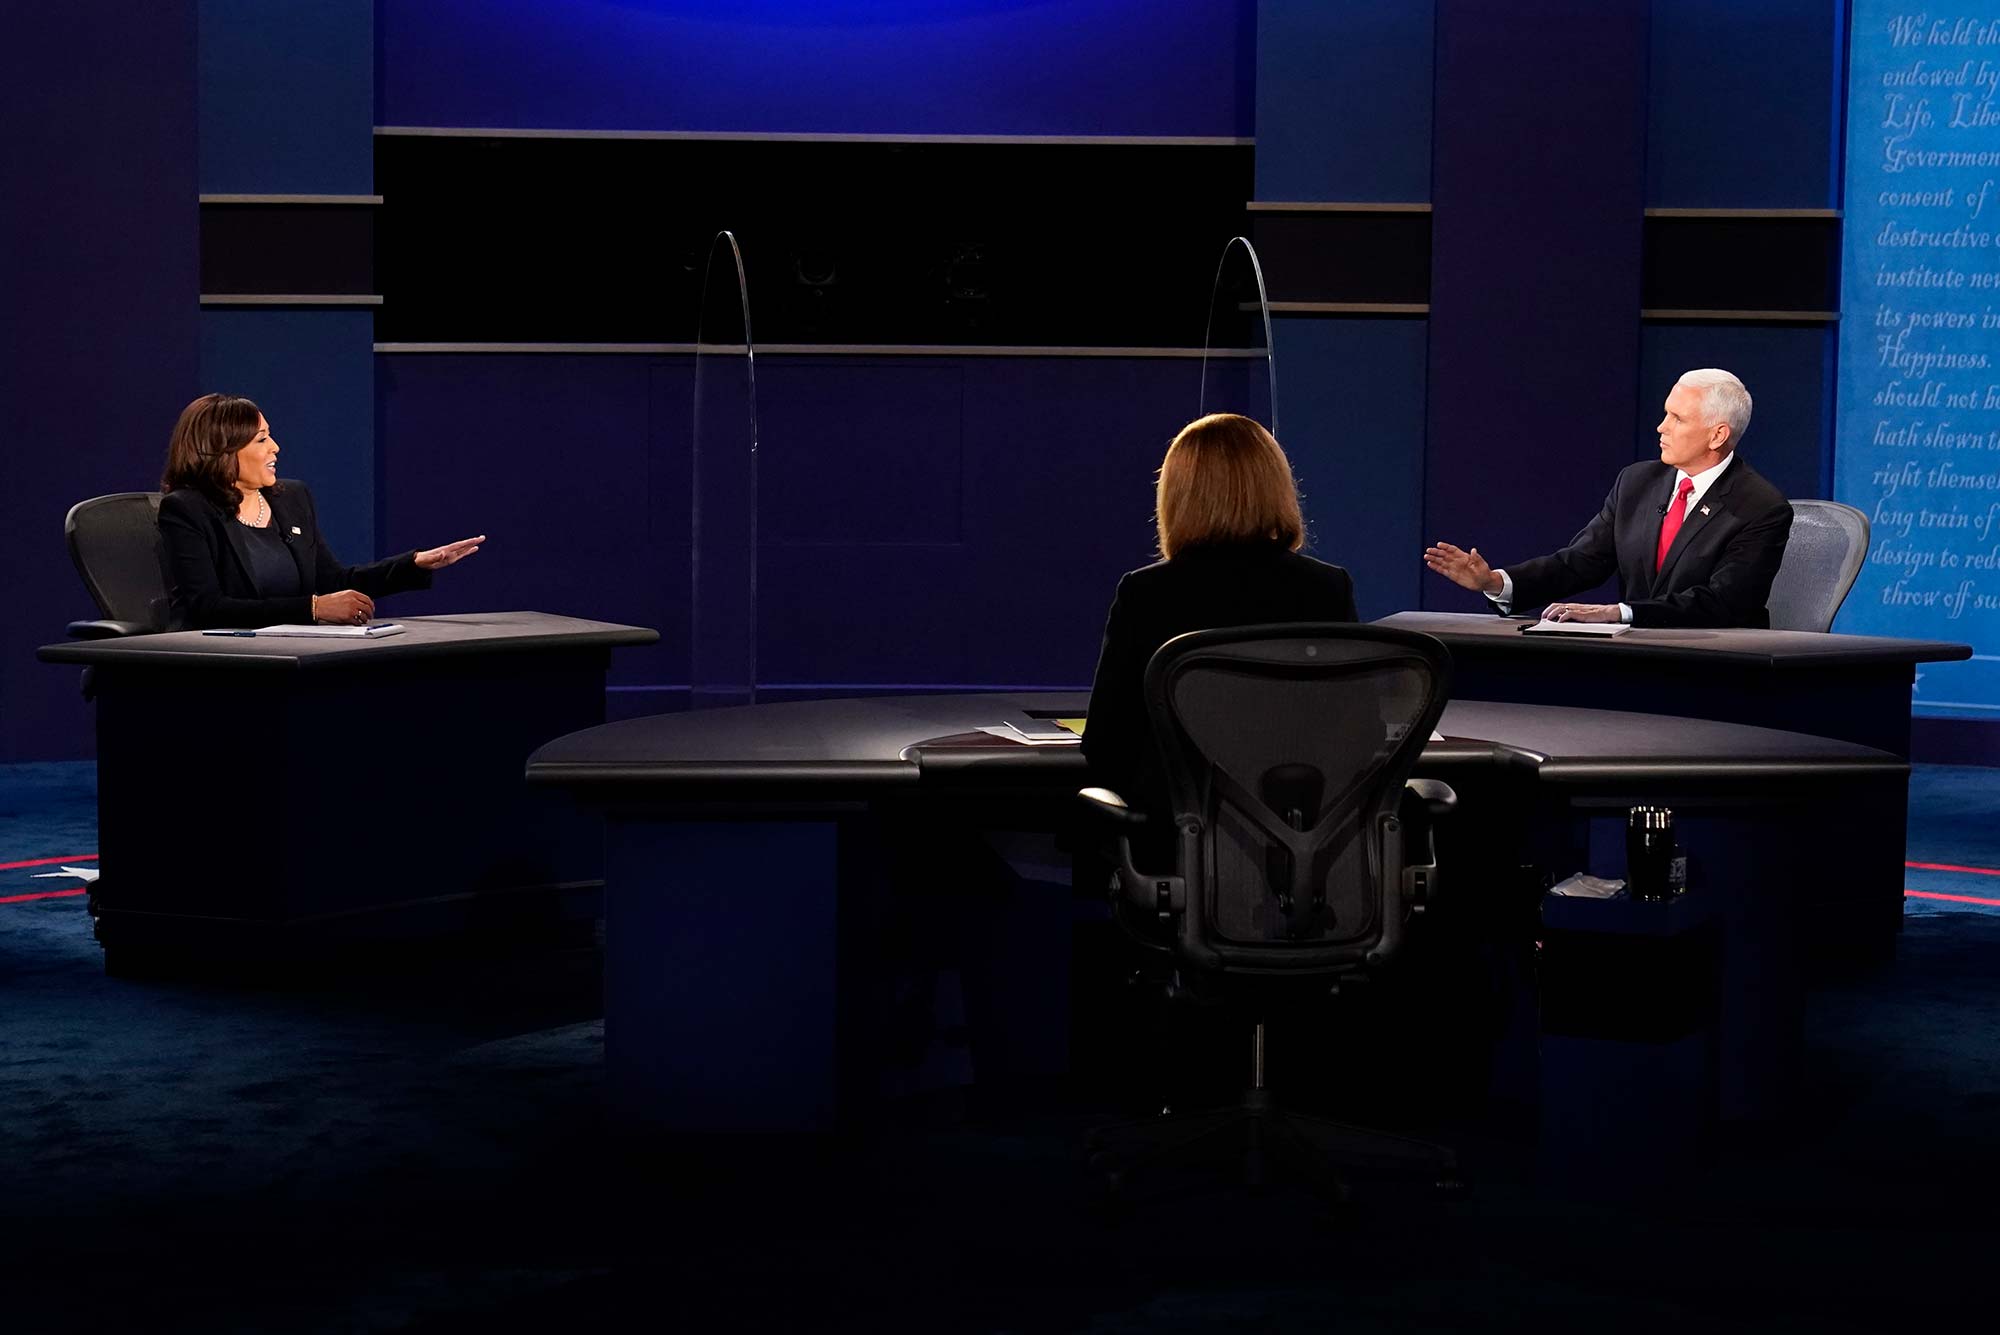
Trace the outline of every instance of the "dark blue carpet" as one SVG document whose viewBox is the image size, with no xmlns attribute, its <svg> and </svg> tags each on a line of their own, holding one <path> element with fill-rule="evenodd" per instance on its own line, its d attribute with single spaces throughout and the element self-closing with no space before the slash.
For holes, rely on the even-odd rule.
<svg viewBox="0 0 2000 1335">
<path fill-rule="evenodd" d="M 2000 913 L 1914 900 L 1894 966 L 1814 994 L 1808 1026 L 1810 1085 L 1793 1122 L 1730 1133 L 1699 1172 L 1641 1205 L 1584 1201 L 1539 1183 L 1530 1139 L 1501 1124 L 1462 1127 L 1472 1199 L 1327 1212 L 1305 1197 L 1215 1197 L 1107 1223 L 1086 1208 L 1079 1133 L 1104 1112 L 1057 1097 L 1001 1105 L 917 1100 L 854 1141 L 802 1146 L 760 1140 L 631 1146 L 610 1137 L 601 1114 L 601 1015 L 594 950 L 496 951 L 271 983 L 126 982 L 104 978 L 80 898 L 0 906 L 0 1330 L 499 1331 L 554 1329 L 1084 1331 L 1872 1331 L 1990 1324 L 1985 1267 L 2000 1246 L 1988 1192 L 2000 1178 Z M 90 766 L 19 766 L 0 771 L 0 863 L 94 852 Z M 1912 859 L 2000 866 L 2000 773 L 1925 768 L 1912 790 Z M 72 884 L 26 878 L 38 868 L 0 872 L 0 897 Z M 1959 874 L 1938 883 L 1996 897 L 1987 878 Z"/>
</svg>

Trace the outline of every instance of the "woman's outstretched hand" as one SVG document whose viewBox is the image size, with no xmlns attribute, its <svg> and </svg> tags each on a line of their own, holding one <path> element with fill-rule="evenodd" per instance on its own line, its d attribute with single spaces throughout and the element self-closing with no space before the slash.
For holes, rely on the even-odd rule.
<svg viewBox="0 0 2000 1335">
<path fill-rule="evenodd" d="M 457 541 L 435 548 L 416 552 L 415 561 L 418 567 L 427 570 L 437 570 L 447 567 L 476 552 L 485 540 L 485 534 Z"/>
</svg>

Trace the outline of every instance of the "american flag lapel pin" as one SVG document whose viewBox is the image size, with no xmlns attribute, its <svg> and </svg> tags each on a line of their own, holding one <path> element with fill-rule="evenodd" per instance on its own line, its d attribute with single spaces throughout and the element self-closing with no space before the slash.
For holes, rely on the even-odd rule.
<svg viewBox="0 0 2000 1335">
<path fill-rule="evenodd" d="M 301 530 L 299 526 L 292 526 L 290 530 L 293 535 L 301 535 Z M 1705 507 L 1703 513 L 1707 513 Z"/>
<path fill-rule="evenodd" d="M 1700 507 L 1699 512 L 1702 516 L 1707 516 L 1711 514 L 1710 507 L 1705 504 Z"/>
</svg>

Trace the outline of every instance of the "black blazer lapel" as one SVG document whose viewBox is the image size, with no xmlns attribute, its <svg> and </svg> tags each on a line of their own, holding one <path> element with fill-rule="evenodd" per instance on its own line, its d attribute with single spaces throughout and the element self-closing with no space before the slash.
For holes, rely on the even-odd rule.
<svg viewBox="0 0 2000 1335">
<path fill-rule="evenodd" d="M 248 545 L 251 540 L 245 526 L 237 522 L 233 515 L 223 514 L 220 521 L 221 530 L 238 567 L 238 586 L 245 591 L 244 596 L 253 596 L 255 588 L 252 564 Z"/>
<path fill-rule="evenodd" d="M 308 595 L 317 594 L 314 546 L 311 540 L 311 515 L 302 513 L 290 492 L 271 497 L 273 527 L 277 528 L 299 572 L 301 589 Z"/>
</svg>

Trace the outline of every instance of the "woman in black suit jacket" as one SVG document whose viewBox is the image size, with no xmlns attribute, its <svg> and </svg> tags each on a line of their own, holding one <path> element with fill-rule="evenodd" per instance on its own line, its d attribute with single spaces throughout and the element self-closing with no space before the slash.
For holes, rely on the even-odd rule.
<svg viewBox="0 0 2000 1335">
<path fill-rule="evenodd" d="M 163 477 L 159 524 L 172 630 L 230 628 L 302 623 L 363 624 L 374 614 L 374 596 L 431 586 L 431 574 L 477 551 L 484 535 L 355 567 L 342 566 L 325 542 L 309 491 L 298 481 L 279 482 L 275 466 L 279 448 L 256 404 L 240 396 L 208 394 L 186 407 L 174 428 Z"/>
<path fill-rule="evenodd" d="M 1165 785 L 1142 699 L 1144 671 L 1155 650 L 1176 635 L 1219 626 L 1356 620 L 1351 577 L 1342 569 L 1300 554 L 1305 530 L 1290 464 L 1278 443 L 1258 422 L 1232 414 L 1211 414 L 1188 425 L 1172 441 L 1159 471 L 1155 505 L 1161 561 L 1123 576 L 1110 609 L 1093 685 L 1083 748 L 1096 778 L 1144 810 L 1166 807 Z"/>
</svg>

